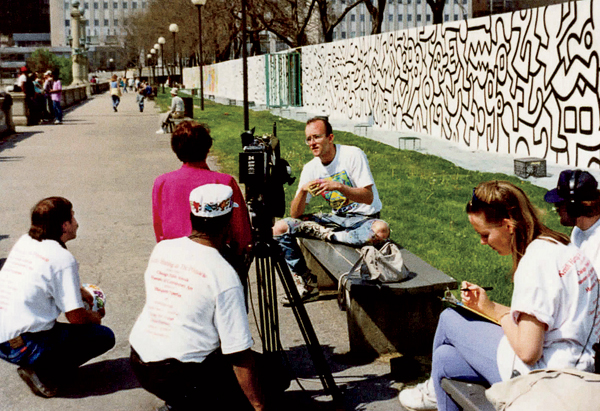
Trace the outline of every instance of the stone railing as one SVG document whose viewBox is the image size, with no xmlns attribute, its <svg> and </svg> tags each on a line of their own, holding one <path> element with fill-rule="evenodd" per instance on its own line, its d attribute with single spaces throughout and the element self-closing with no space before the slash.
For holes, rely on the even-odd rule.
<svg viewBox="0 0 600 411">
<path fill-rule="evenodd" d="M 75 86 L 69 86 L 62 89 L 61 106 L 63 109 L 67 108 L 87 99 L 88 98 L 87 89 L 88 85 L 79 85 Z M 27 116 L 25 102 L 25 94 L 21 92 L 11 92 L 10 94 L 13 100 L 12 115 L 14 125 L 23 126 L 27 126 Z M 89 84 L 91 94 L 98 94 L 107 91 L 109 88 L 109 82 L 104 83 Z"/>
<path fill-rule="evenodd" d="M 0 93 L 0 136 L 14 133 L 14 124 L 12 120 L 12 99 L 9 93 Z"/>
</svg>

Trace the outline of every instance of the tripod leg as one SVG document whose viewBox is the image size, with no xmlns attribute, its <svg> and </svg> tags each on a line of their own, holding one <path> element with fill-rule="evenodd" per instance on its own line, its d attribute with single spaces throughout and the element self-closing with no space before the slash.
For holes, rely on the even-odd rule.
<svg viewBox="0 0 600 411">
<path fill-rule="evenodd" d="M 315 368 L 326 392 L 333 396 L 334 402 L 341 403 L 341 394 L 334 380 L 311 322 L 303 303 L 299 295 L 291 273 L 279 250 L 278 244 L 270 242 L 269 246 L 271 258 L 271 263 L 279 275 L 280 279 L 290 303 L 298 324 L 302 333 Z"/>
</svg>

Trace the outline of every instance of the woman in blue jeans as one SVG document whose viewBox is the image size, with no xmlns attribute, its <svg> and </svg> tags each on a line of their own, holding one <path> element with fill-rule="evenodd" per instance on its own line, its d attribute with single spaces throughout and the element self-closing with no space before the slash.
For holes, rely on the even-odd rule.
<svg viewBox="0 0 600 411">
<path fill-rule="evenodd" d="M 409 410 L 459 410 L 458 406 L 440 386 L 442 378 L 482 383 L 489 385 L 541 368 L 575 368 L 592 372 L 594 364 L 593 345 L 599 338 L 598 304 L 599 290 L 597 275 L 591 263 L 575 246 L 570 244 L 568 236 L 550 229 L 542 224 L 534 207 L 521 189 L 508 182 L 492 181 L 478 184 L 466 208 L 470 223 L 479 236 L 482 245 L 487 245 L 503 256 L 511 255 L 513 261 L 512 276 L 514 288 L 510 307 L 491 301 L 483 288 L 463 280 L 461 287 L 461 297 L 465 305 L 496 320 L 501 326 L 482 320 L 476 314 L 470 315 L 451 309 L 445 310 L 440 317 L 434 338 L 431 379 L 426 382 L 401 392 L 399 398 L 402 405 Z"/>
<path fill-rule="evenodd" d="M 19 366 L 17 372 L 35 394 L 44 397 L 55 396 L 62 382 L 81 365 L 111 349 L 115 343 L 115 337 L 110 329 L 100 324 L 104 314 L 104 309 L 97 311 L 84 308 L 84 298 L 89 306 L 93 306 L 93 297 L 81 288 L 77 262 L 64 243 L 76 238 L 78 224 L 69 201 L 61 197 L 50 197 L 40 201 L 32 210 L 30 232 L 22 236 L 13 247 L 0 272 L 0 358 Z M 55 320 L 64 311 L 68 323 L 60 323 Z"/>
</svg>

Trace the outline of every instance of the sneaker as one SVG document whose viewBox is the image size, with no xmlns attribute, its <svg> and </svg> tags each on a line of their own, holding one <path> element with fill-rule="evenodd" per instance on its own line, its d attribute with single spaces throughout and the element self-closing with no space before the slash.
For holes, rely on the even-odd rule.
<svg viewBox="0 0 600 411">
<path fill-rule="evenodd" d="M 308 273 L 308 282 L 302 277 L 296 274 L 292 273 L 292 276 L 298 292 L 300 299 L 303 303 L 317 300 L 319 296 L 319 293 L 317 281 L 317 277 L 315 275 Z M 292 305 L 286 294 L 281 299 L 282 304 L 287 307 Z"/>
<path fill-rule="evenodd" d="M 54 124 L 62 124 L 62 121 L 58 120 L 56 120 L 55 119 Z"/>
<path fill-rule="evenodd" d="M 156 411 L 170 411 L 174 409 L 169 405 L 166 402 L 165 404 L 157 408 L 156 407 Z"/>
<path fill-rule="evenodd" d="M 399 400 L 402 406 L 408 410 L 413 411 L 422 411 L 437 410 L 437 405 L 432 378 L 411 388 L 402 390 L 399 395 Z"/>
<path fill-rule="evenodd" d="M 165 134 L 164 130 L 162 129 L 158 130 L 157 129 L 156 134 Z"/>
<path fill-rule="evenodd" d="M 330 241 L 333 232 L 333 228 L 326 227 L 313 221 L 306 221 L 299 224 L 296 228 L 296 233 L 302 236 L 310 237 L 315 238 L 326 241 Z"/>
<path fill-rule="evenodd" d="M 50 398 L 55 396 L 57 392 L 57 388 L 43 383 L 42 382 L 39 377 L 33 369 L 27 368 L 19 367 L 17 371 L 19 375 L 23 380 L 27 384 L 34 394 L 46 398 Z"/>
</svg>

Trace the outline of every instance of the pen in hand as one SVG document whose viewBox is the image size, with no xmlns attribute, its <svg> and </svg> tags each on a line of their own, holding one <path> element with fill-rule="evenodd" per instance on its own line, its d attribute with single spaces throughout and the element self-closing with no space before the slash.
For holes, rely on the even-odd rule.
<svg viewBox="0 0 600 411">
<path fill-rule="evenodd" d="M 490 291 L 493 290 L 493 287 L 479 287 L 486 291 Z M 460 292 L 461 291 L 474 291 L 468 288 L 461 288 Z"/>
</svg>

